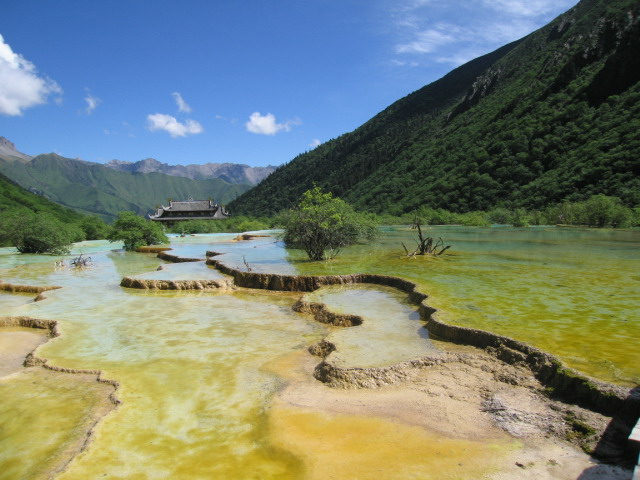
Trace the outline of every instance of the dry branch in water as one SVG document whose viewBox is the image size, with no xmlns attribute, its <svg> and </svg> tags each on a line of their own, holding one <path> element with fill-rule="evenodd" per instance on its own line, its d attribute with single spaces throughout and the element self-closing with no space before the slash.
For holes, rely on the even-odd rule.
<svg viewBox="0 0 640 480">
<path fill-rule="evenodd" d="M 245 265 L 246 269 L 247 267 L 247 272 L 251 272 L 252 270 L 244 255 L 243 256 L 243 261 Z"/>
<path fill-rule="evenodd" d="M 421 223 L 419 217 L 416 216 L 412 225 L 411 228 L 418 230 L 418 240 L 416 240 L 417 246 L 415 250 L 410 253 L 406 246 L 402 243 L 404 249 L 408 258 L 412 258 L 418 255 L 432 255 L 437 256 L 441 255 L 451 247 L 450 245 L 445 246 L 441 237 L 435 242 L 433 237 L 424 237 L 421 228 Z"/>
<path fill-rule="evenodd" d="M 91 257 L 84 257 L 84 259 L 82 254 L 80 254 L 80 256 L 75 258 L 71 261 L 71 265 L 77 268 L 87 267 L 91 265 L 92 261 L 91 262 Z"/>
</svg>

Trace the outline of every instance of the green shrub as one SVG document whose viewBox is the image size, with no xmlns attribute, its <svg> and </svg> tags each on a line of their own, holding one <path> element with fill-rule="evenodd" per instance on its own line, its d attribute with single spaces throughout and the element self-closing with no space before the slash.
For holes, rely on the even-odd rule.
<svg viewBox="0 0 640 480">
<path fill-rule="evenodd" d="M 489 221 L 493 224 L 504 225 L 512 223 L 512 212 L 507 209 L 502 207 L 498 207 L 488 212 L 487 214 Z"/>
<path fill-rule="evenodd" d="M 513 210 L 511 217 L 511 224 L 515 227 L 529 227 L 529 217 L 526 210 L 521 208 Z"/>
<path fill-rule="evenodd" d="M 529 212 L 529 223 L 532 225 L 549 225 L 550 223 L 547 217 L 543 212 L 537 211 L 531 211 L 533 212 Z"/>
<path fill-rule="evenodd" d="M 339 198 L 334 198 L 331 193 L 323 193 L 318 186 L 303 194 L 296 208 L 289 210 L 280 217 L 284 225 L 284 241 L 287 246 L 304 249 L 311 260 L 323 260 L 334 257 L 340 248 L 354 243 L 363 238 L 373 238 L 377 233 L 377 228 L 371 219 L 365 215 L 355 212 L 352 207 Z"/>
<path fill-rule="evenodd" d="M 143 218 L 130 211 L 123 211 L 118 214 L 118 218 L 114 223 L 111 230 L 108 235 L 109 242 L 123 241 L 125 250 L 134 250 L 142 246 L 162 244 L 169 243 L 169 240 L 165 234 L 162 226 L 149 220 Z"/>
<path fill-rule="evenodd" d="M 589 198 L 583 205 L 583 223 L 589 226 L 602 228 L 607 227 L 621 228 L 630 226 L 632 222 L 632 210 L 623 206 L 618 198 L 601 195 L 596 195 Z"/>
<path fill-rule="evenodd" d="M 582 208 L 579 204 L 566 201 L 562 202 L 562 203 L 548 207 L 546 211 L 546 215 L 551 224 L 578 225 L 582 216 Z"/>
<path fill-rule="evenodd" d="M 600 228 L 608 227 L 619 228 L 629 227 L 638 224 L 638 221 L 634 219 L 636 214 L 633 209 L 624 206 L 619 198 L 602 195 L 593 195 L 587 201 L 577 202 L 570 202 L 566 201 L 560 204 L 549 207 L 546 211 L 546 215 L 551 223 L 555 223 L 571 225 L 581 225 Z"/>
<path fill-rule="evenodd" d="M 179 222 L 168 229 L 173 233 L 195 234 L 198 233 L 216 233 L 220 231 L 220 228 L 218 224 L 219 221 L 213 220 L 190 220 Z"/>
<path fill-rule="evenodd" d="M 230 218 L 217 220 L 190 220 L 177 223 L 169 229 L 172 233 L 178 233 L 192 234 L 201 233 L 219 233 L 223 232 L 238 233 L 248 231 L 269 229 L 273 227 L 273 220 L 265 218 L 258 218 L 246 216 L 235 216 Z"/>
<path fill-rule="evenodd" d="M 486 213 L 477 211 L 479 212 L 470 212 L 461 214 L 457 214 L 457 220 L 455 223 L 461 224 L 465 226 L 489 226 L 490 224 Z"/>
<path fill-rule="evenodd" d="M 83 230 L 84 234 L 86 240 L 90 240 L 107 239 L 110 229 L 108 225 L 104 221 L 102 218 L 95 216 L 87 216 L 79 223 L 79 227 Z"/>
<path fill-rule="evenodd" d="M 27 210 L 20 209 L 9 212 L 4 212 L 0 221 L 0 229 L 3 242 L 14 246 L 22 253 L 47 253 L 59 255 L 68 253 L 73 242 L 84 239 L 83 233 L 76 225 L 66 225 L 47 213 L 33 213 Z"/>
<path fill-rule="evenodd" d="M 420 219 L 426 224 L 431 225 L 447 225 L 456 223 L 456 214 L 453 213 L 441 208 L 435 209 L 423 206 L 418 209 L 417 214 Z"/>
</svg>

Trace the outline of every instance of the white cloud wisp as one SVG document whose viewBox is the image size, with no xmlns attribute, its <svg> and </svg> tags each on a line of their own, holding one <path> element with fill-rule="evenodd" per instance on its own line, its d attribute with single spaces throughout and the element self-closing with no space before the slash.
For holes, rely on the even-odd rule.
<svg viewBox="0 0 640 480">
<path fill-rule="evenodd" d="M 85 111 L 87 115 L 91 115 L 92 113 L 95 109 L 102 101 L 100 98 L 94 97 L 91 93 L 87 93 L 87 94 L 84 99 L 87 105 Z"/>
<path fill-rule="evenodd" d="M 173 92 L 172 95 L 173 96 L 179 111 L 179 112 L 190 113 L 192 112 L 192 108 L 188 105 L 179 92 Z"/>
<path fill-rule="evenodd" d="M 170 134 L 173 138 L 202 133 L 204 129 L 197 121 L 188 119 L 183 124 L 174 117 L 166 114 L 156 113 L 147 116 L 148 127 L 150 131 L 165 131 Z"/>
<path fill-rule="evenodd" d="M 422 65 L 432 62 L 459 65 L 508 43 L 523 37 L 543 25 L 575 4 L 577 0 L 482 0 L 471 5 L 461 0 L 452 0 L 448 2 L 434 2 L 427 0 L 405 0 L 399 5 L 395 5 L 393 15 L 397 36 L 394 51 L 400 57 L 388 63 L 401 67 L 414 65 L 419 58 Z"/>
<path fill-rule="evenodd" d="M 263 116 L 259 112 L 255 112 L 250 115 L 249 121 L 245 122 L 246 130 L 254 134 L 271 135 L 271 136 L 283 131 L 287 132 L 291 130 L 292 125 L 296 125 L 300 124 L 300 120 L 289 121 L 282 123 L 277 123 L 276 117 L 273 114 L 269 113 Z"/>
<path fill-rule="evenodd" d="M 456 37 L 443 31 L 435 29 L 428 29 L 417 33 L 414 39 L 407 43 L 396 45 L 396 53 L 431 53 L 439 47 L 456 41 Z"/>
<path fill-rule="evenodd" d="M 566 0 L 483 0 L 482 2 L 486 7 L 491 8 L 499 12 L 505 12 L 514 15 L 524 17 L 536 17 L 541 15 L 545 15 L 553 11 L 559 7 L 563 8 L 563 3 L 568 9 L 574 3 Z"/>
<path fill-rule="evenodd" d="M 21 116 L 24 110 L 34 106 L 47 103 L 49 95 L 62 93 L 60 86 L 54 81 L 46 77 L 39 76 L 34 65 L 19 54 L 14 53 L 10 45 L 6 43 L 0 34 L 0 114 L 11 116 Z"/>
</svg>

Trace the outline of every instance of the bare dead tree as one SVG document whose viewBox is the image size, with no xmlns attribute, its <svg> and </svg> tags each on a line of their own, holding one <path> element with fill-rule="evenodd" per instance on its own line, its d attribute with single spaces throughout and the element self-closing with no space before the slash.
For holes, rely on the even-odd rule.
<svg viewBox="0 0 640 480">
<path fill-rule="evenodd" d="M 78 268 L 87 267 L 91 265 L 92 261 L 91 262 L 91 257 L 85 257 L 81 254 L 77 257 L 72 260 L 71 263 L 72 266 Z"/>
<path fill-rule="evenodd" d="M 420 219 L 417 214 L 411 227 L 411 228 L 418 230 L 418 239 L 416 240 L 417 246 L 414 251 L 410 252 L 404 244 L 403 242 L 402 245 L 406 253 L 407 257 L 412 258 L 418 255 L 429 255 L 440 256 L 452 246 L 449 245 L 445 246 L 444 242 L 440 236 L 436 242 L 433 237 L 424 237 L 422 232 Z"/>
<path fill-rule="evenodd" d="M 251 272 L 252 270 L 244 255 L 243 256 L 243 261 L 245 265 L 246 269 L 247 267 L 247 272 Z"/>
</svg>

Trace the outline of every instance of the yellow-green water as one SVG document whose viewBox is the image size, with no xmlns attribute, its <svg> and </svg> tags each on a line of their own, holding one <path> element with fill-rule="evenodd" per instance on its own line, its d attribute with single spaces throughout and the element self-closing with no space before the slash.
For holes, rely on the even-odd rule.
<svg viewBox="0 0 640 480">
<path fill-rule="evenodd" d="M 503 227 L 495 228 L 431 227 L 425 232 L 452 245 L 451 256 L 406 258 L 401 243 L 412 245 L 415 232 L 407 228 L 389 228 L 374 244 L 346 248 L 330 263 L 307 262 L 300 253 L 290 254 L 290 260 L 301 273 L 330 274 L 363 272 L 396 275 L 416 282 L 429 297 L 428 303 L 439 310 L 440 318 L 451 323 L 494 331 L 529 343 L 558 356 L 568 365 L 594 377 L 627 385 L 640 385 L 640 364 L 637 347 L 640 343 L 640 231 L 624 231 L 543 227 L 520 229 Z"/>
<path fill-rule="evenodd" d="M 58 366 L 103 370 L 103 376 L 121 382 L 117 396 L 124 403 L 98 423 L 89 448 L 71 463 L 60 479 L 117 478 L 125 479 L 316 478 L 331 470 L 345 478 L 369 460 L 374 471 L 362 474 L 362 478 L 396 478 L 400 470 L 420 478 L 475 478 L 473 472 L 493 468 L 486 460 L 507 448 L 500 444 L 454 441 L 378 418 L 338 417 L 316 412 L 272 408 L 272 399 L 284 381 L 267 366 L 308 346 L 336 331 L 290 309 L 300 295 L 257 291 L 215 292 L 161 292 L 124 289 L 118 285 L 124 275 L 145 275 L 169 279 L 194 274 L 217 275 L 202 263 L 156 270 L 163 263 L 153 255 L 110 251 L 115 246 L 98 242 L 75 247 L 92 256 L 93 266 L 85 270 L 55 269 L 53 257 L 18 255 L 7 249 L 0 249 L 0 280 L 18 284 L 61 285 L 63 289 L 47 292 L 48 300 L 33 303 L 28 296 L 0 293 L 1 315 L 26 315 L 59 321 L 62 335 L 39 348 L 38 354 Z M 627 232 L 444 228 L 433 231 L 454 245 L 451 257 L 403 259 L 400 241 L 408 242 L 414 232 L 392 228 L 373 244 L 345 249 L 334 262 L 314 264 L 286 251 L 271 238 L 237 243 L 228 235 L 188 237 L 174 240 L 177 254 L 200 257 L 207 250 L 231 252 L 225 259 L 243 268 L 246 259 L 254 271 L 325 273 L 369 272 L 396 275 L 418 282 L 447 321 L 498 331 L 529 342 L 560 356 L 569 364 L 598 377 L 633 384 L 640 374 L 633 346 L 639 344 L 639 232 Z M 0 425 L 9 425 L 14 433 L 9 441 L 2 439 L 0 479 L 31 478 L 51 467 L 49 447 L 59 450 L 76 432 L 83 413 L 94 400 L 35 381 L 27 370 L 1 382 Z M 411 310 L 400 298 L 371 298 L 354 290 L 316 292 L 335 307 L 366 315 L 374 311 L 413 318 Z M 383 361 L 391 361 L 429 347 L 422 331 L 408 323 L 406 334 L 393 345 L 397 347 L 415 332 L 409 351 Z M 42 404 L 20 400 L 36 395 L 47 399 Z M 434 442 L 443 447 L 427 453 L 423 445 Z M 362 448 L 376 434 L 375 448 Z M 340 442 L 340 455 L 330 448 L 333 442 Z M 390 458 L 402 458 L 404 471 Z M 476 466 L 460 471 L 460 463 Z"/>
<path fill-rule="evenodd" d="M 61 336 L 40 347 L 38 355 L 49 359 L 50 364 L 73 368 L 101 369 L 104 377 L 121 383 L 117 395 L 123 405 L 102 420 L 95 430 L 90 449 L 78 457 L 60 477 L 66 479 L 109 478 L 300 478 L 301 462 L 292 455 L 269 442 L 267 432 L 268 401 L 279 386 L 279 378 L 261 367 L 281 355 L 300 350 L 323 337 L 325 327 L 291 310 L 296 297 L 269 293 L 155 292 L 122 289 L 118 284 L 122 276 L 154 272 L 161 263 L 154 255 L 106 251 L 91 254 L 94 266 L 83 270 L 54 269 L 54 258 L 29 264 L 26 257 L 5 260 L 1 278 L 14 283 L 63 285 L 62 289 L 50 292 L 46 301 L 32 302 L 5 309 L 4 315 L 26 315 L 60 321 Z M 0 465 L 1 479 L 30 478 L 32 472 L 50 468 L 50 455 L 42 450 L 42 431 L 54 427 L 58 433 L 66 431 L 58 425 L 65 420 L 71 433 L 77 420 L 78 405 L 61 396 L 54 405 L 22 404 L 22 434 L 3 444 L 6 459 Z M 33 373 L 29 369 L 5 383 L 12 387 L 1 398 L 0 425 L 11 420 L 18 399 L 16 391 L 29 395 L 30 383 L 22 378 Z M 8 469 L 17 458 L 31 459 L 20 474 Z M 165 273 L 190 271 L 198 267 L 169 265 Z M 201 271 L 209 275 L 210 268 L 200 262 Z M 30 429 L 34 422 L 40 428 Z"/>
<path fill-rule="evenodd" d="M 30 480 L 49 478 L 49 474 L 58 470 L 70 459 L 70 451 L 81 447 L 87 431 L 96 420 L 94 411 L 106 402 L 104 398 L 105 386 L 93 381 L 70 379 L 68 374 L 48 375 L 44 369 L 28 369 L 17 375 L 0 379 L 0 394 L 2 409 L 0 416 L 0 478 L 15 480 L 19 479 Z"/>
<path fill-rule="evenodd" d="M 331 312 L 355 315 L 363 317 L 363 324 L 353 327 L 336 329 L 325 338 L 337 348 L 326 358 L 332 365 L 342 368 L 360 368 L 392 365 L 420 357 L 435 350 L 428 338 L 416 307 L 407 304 L 406 294 L 390 287 L 372 286 L 331 286 L 322 288 L 305 296 L 306 301 L 324 303 Z"/>
</svg>

